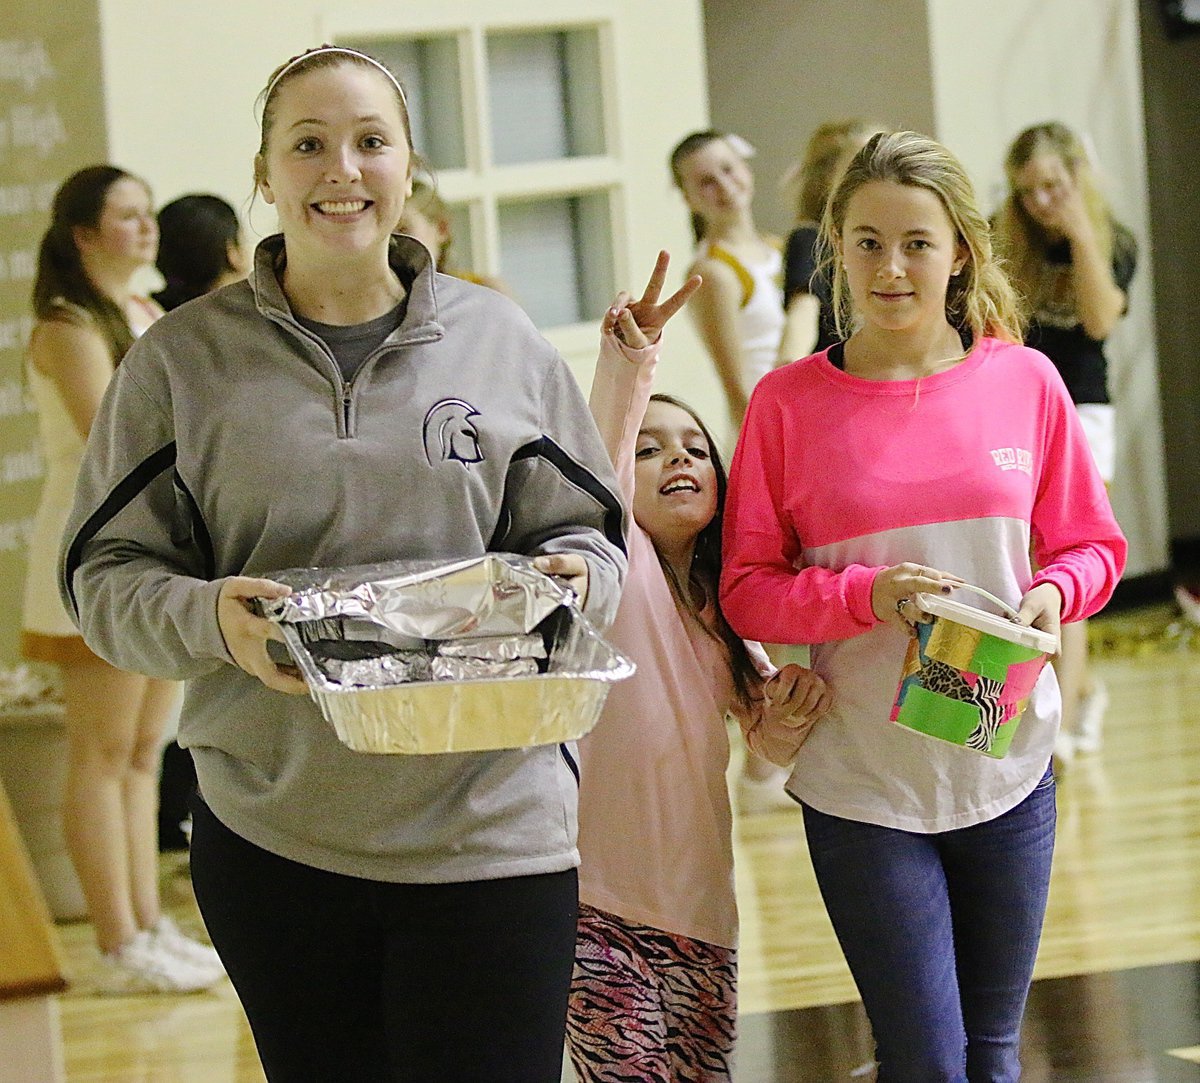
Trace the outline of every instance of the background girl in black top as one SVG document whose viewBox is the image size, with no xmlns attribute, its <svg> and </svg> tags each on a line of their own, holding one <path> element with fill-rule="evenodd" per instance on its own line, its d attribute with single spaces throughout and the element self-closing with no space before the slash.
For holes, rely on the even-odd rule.
<svg viewBox="0 0 1200 1083">
<path fill-rule="evenodd" d="M 1136 266 L 1136 243 L 1130 231 L 1115 220 L 1099 185 L 1082 139 L 1062 122 L 1048 122 L 1025 129 L 1012 143 L 1004 163 L 1011 193 L 994 221 L 996 250 L 1009 262 L 1010 274 L 1029 307 L 1030 317 L 1026 343 L 1047 355 L 1057 367 L 1078 410 L 1100 472 L 1107 484 L 1113 479 L 1115 452 L 1114 415 L 1107 391 L 1107 364 L 1103 344 L 1127 308 L 1127 290 Z M 1063 695 L 1063 724 L 1056 756 L 1061 766 L 1077 752 L 1097 749 L 1107 697 L 1102 683 L 1089 673 L 1086 623 L 1064 625 L 1056 668 Z"/>
<path fill-rule="evenodd" d="M 780 363 L 785 363 L 825 349 L 839 339 L 835 326 L 829 283 L 818 265 L 817 248 L 820 221 L 834 181 L 847 162 L 880 127 L 859 118 L 822 123 L 810 136 L 802 158 L 783 179 L 782 188 L 794 200 L 796 226 L 788 236 L 784 260 L 784 297 L 786 320 L 779 353 Z"/>
</svg>

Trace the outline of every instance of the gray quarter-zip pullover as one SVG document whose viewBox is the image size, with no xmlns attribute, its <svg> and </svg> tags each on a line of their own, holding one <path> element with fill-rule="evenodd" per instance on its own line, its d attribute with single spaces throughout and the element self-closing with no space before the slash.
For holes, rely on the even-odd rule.
<svg viewBox="0 0 1200 1083">
<path fill-rule="evenodd" d="M 349 875 L 394 882 L 446 882 L 559 871 L 576 864 L 576 770 L 570 746 L 414 757 L 359 754 L 344 748 L 310 699 L 273 692 L 233 664 L 216 623 L 216 601 L 223 577 L 301 566 L 341 566 L 405 558 L 460 558 L 493 551 L 581 553 L 590 564 L 589 617 L 604 627 L 614 614 L 624 568 L 621 507 L 608 458 L 583 398 L 565 364 L 515 304 L 495 291 L 435 273 L 423 247 L 406 237 L 393 238 L 392 265 L 410 289 L 406 318 L 346 382 L 324 343 L 295 320 L 278 283 L 284 241 L 276 235 L 259 244 L 252 278 L 182 306 L 151 327 L 120 364 L 91 432 L 62 554 L 63 594 L 91 648 L 118 667 L 188 682 L 179 739 L 195 756 L 202 795 L 222 822 L 252 843 L 295 861 Z"/>
</svg>

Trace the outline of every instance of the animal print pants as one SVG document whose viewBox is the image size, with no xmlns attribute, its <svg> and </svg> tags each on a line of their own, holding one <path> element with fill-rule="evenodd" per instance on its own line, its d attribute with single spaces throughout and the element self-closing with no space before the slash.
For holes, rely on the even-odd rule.
<svg viewBox="0 0 1200 1083">
<path fill-rule="evenodd" d="M 736 951 L 634 923 L 581 903 L 567 1022 L 567 1046 L 579 1083 L 604 1083 L 617 1080 L 651 1083 L 712 1083 L 731 1080 L 736 1018 Z"/>
</svg>

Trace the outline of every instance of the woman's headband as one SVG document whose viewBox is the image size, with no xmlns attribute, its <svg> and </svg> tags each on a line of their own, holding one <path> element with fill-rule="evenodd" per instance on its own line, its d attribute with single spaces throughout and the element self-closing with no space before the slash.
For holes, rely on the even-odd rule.
<svg viewBox="0 0 1200 1083">
<path fill-rule="evenodd" d="M 325 44 L 298 55 L 287 62 L 276 74 L 267 87 L 262 99 L 264 111 L 275 88 L 283 77 L 300 64 L 316 56 L 335 54 L 339 54 L 369 63 L 385 75 L 394 86 L 407 110 L 407 100 L 404 91 L 395 75 L 384 65 L 371 56 L 354 49 Z"/>
</svg>

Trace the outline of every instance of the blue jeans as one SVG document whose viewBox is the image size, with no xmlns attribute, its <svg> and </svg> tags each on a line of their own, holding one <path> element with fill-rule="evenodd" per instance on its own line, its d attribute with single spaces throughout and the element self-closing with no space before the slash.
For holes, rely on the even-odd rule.
<svg viewBox="0 0 1200 1083">
<path fill-rule="evenodd" d="M 1020 1026 L 1034 966 L 1047 899 L 1056 819 L 1054 780 L 1050 770 L 1024 802 L 997 818 L 966 828 L 935 834 L 918 834 L 830 816 L 804 805 L 805 826 L 811 859 L 825 905 L 872 1024 L 879 1062 L 878 1083 L 1006 1083 L 1020 1079 L 1019 1046 Z"/>
</svg>

